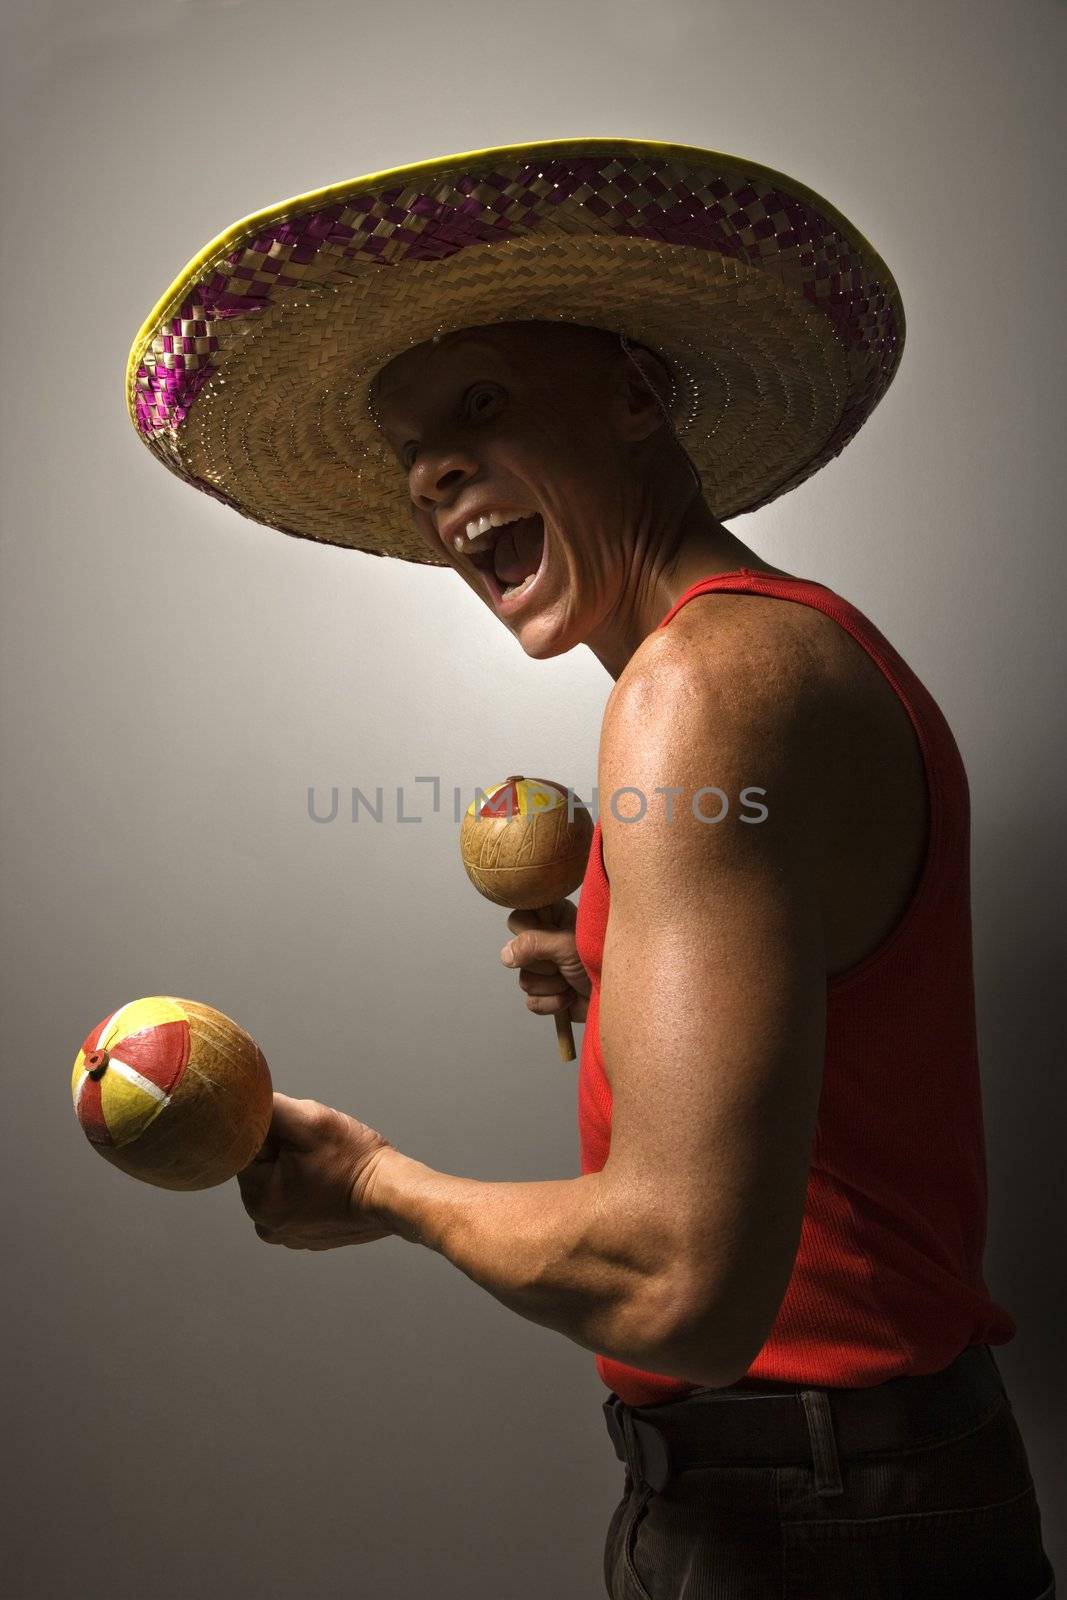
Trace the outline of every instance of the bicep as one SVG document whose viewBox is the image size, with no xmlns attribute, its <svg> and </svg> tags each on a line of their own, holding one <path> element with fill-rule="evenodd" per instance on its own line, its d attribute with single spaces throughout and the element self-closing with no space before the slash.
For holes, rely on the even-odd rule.
<svg viewBox="0 0 1067 1600">
<path fill-rule="evenodd" d="M 771 758 L 765 822 L 743 822 L 736 803 L 745 761 L 743 730 L 734 741 L 726 728 L 705 740 L 641 735 L 609 746 L 603 779 L 638 787 L 650 802 L 642 820 L 622 823 L 609 808 L 601 817 L 612 903 L 605 938 L 600 1009 L 600 1040 L 613 1098 L 610 1174 L 617 1195 L 646 1221 L 650 1252 L 660 1252 L 664 1274 L 677 1285 L 686 1318 L 736 1319 L 736 1348 L 762 1343 L 785 1289 L 797 1247 L 821 1077 L 825 1031 L 825 967 L 822 921 L 787 753 Z M 707 780 L 709 746 L 716 747 L 717 782 L 730 798 L 730 809 L 718 823 L 700 821 L 690 798 Z M 682 788 L 670 818 L 653 791 L 667 782 Z"/>
</svg>

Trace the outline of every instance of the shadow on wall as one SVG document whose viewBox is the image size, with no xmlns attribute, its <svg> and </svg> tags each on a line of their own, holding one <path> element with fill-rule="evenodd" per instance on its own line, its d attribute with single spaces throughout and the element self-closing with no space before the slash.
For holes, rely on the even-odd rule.
<svg viewBox="0 0 1067 1600">
<path fill-rule="evenodd" d="M 1062 1008 L 1064 973 L 1062 824 L 1056 816 L 1035 814 L 1031 801 L 1023 815 L 1016 804 L 991 823 L 974 828 L 972 851 L 975 975 L 990 1191 L 986 1279 L 994 1298 L 1006 1306 L 1018 1325 L 1016 1338 L 996 1352 L 1026 1445 L 1041 1507 L 1046 1550 L 1058 1572 L 1067 1571 L 1067 1446 L 1061 1421 L 1067 1413 L 1067 1373 L 1063 1359 L 1063 1307 L 1067 1302 L 1067 1254 L 1063 1247 L 1067 1217 L 1067 1073 L 1064 1069 Z"/>
</svg>

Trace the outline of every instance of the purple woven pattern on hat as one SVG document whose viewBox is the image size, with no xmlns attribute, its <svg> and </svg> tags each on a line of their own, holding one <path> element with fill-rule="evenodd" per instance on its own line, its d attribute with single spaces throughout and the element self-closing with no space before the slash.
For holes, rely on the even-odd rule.
<svg viewBox="0 0 1067 1600">
<path fill-rule="evenodd" d="M 180 423 L 187 413 L 188 407 L 211 375 L 211 368 L 205 364 L 186 370 L 183 357 L 179 356 L 174 367 L 157 366 L 151 386 L 138 392 L 135 398 L 136 413 L 139 430 L 143 433 Z"/>
<path fill-rule="evenodd" d="M 163 336 L 155 339 L 138 369 L 136 412 L 142 434 L 177 426 L 204 382 L 219 344 L 210 331 L 216 319 L 250 317 L 269 304 L 278 289 L 312 288 L 347 261 L 441 260 L 468 247 L 536 233 L 560 206 L 580 206 L 597 218 L 596 231 L 705 249 L 784 275 L 831 320 L 847 352 L 868 357 L 868 372 L 825 448 L 835 455 L 847 443 L 888 385 L 900 330 L 884 285 L 864 278 L 863 262 L 846 237 L 810 203 L 780 191 L 763 175 L 706 178 L 676 158 L 660 162 L 640 154 L 564 155 L 541 161 L 532 159 L 483 173 L 438 174 L 425 180 L 425 188 L 399 186 L 355 193 L 318 211 L 285 217 L 214 265 L 189 294 Z"/>
</svg>

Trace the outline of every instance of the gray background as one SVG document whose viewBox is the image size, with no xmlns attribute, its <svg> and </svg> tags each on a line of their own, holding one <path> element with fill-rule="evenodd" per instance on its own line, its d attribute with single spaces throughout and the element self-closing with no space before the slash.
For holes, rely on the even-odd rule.
<svg viewBox="0 0 1067 1600">
<path fill-rule="evenodd" d="M 621 1489 L 591 1353 L 510 1313 L 442 1259 L 395 1238 L 358 1252 L 303 1255 L 260 1246 L 231 1185 L 196 1196 L 169 1194 L 126 1179 L 90 1152 L 70 1111 L 69 1066 L 86 1030 L 126 999 L 162 991 L 214 1003 L 257 1035 L 281 1088 L 347 1108 L 438 1169 L 488 1180 L 564 1178 L 579 1171 L 573 1074 L 497 959 L 505 917 L 475 895 L 459 867 L 449 815 L 410 826 L 310 822 L 306 788 L 408 784 L 421 773 L 470 787 L 521 770 L 591 788 L 608 678 L 586 652 L 535 664 L 453 575 L 313 545 L 252 525 L 168 475 L 138 443 L 123 410 L 124 359 L 141 320 L 192 253 L 241 215 L 324 184 L 427 157 L 539 137 L 618 134 L 712 146 L 784 169 L 832 199 L 884 253 L 903 292 L 909 333 L 900 375 L 865 430 L 826 471 L 733 529 L 772 562 L 836 587 L 888 634 L 943 705 L 968 764 L 974 803 L 974 918 L 991 1194 L 987 1279 L 1021 1329 L 999 1356 L 1029 1446 L 1054 1561 L 1063 1554 L 1063 1350 L 1062 749 L 1055 684 L 1063 606 L 1062 281 L 1063 3 L 597 3 L 342 4 L 339 0 L 8 0 L 3 312 L 4 947 L 7 1486 L 3 1594 L 15 1597 L 468 1597 L 599 1596 L 604 1529 Z"/>
</svg>

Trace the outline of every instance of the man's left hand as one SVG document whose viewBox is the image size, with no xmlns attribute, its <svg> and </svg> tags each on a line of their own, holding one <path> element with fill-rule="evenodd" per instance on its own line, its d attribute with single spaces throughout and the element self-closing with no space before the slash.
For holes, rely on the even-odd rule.
<svg viewBox="0 0 1067 1600">
<path fill-rule="evenodd" d="M 392 1145 L 373 1129 L 346 1114 L 312 1100 L 295 1099 L 275 1093 L 273 1118 L 265 1143 L 253 1161 L 236 1176 L 243 1202 L 261 1240 L 293 1249 L 321 1250 L 368 1242 L 388 1236 L 390 1232 L 363 1203 L 371 1177 L 382 1152 Z"/>
</svg>

